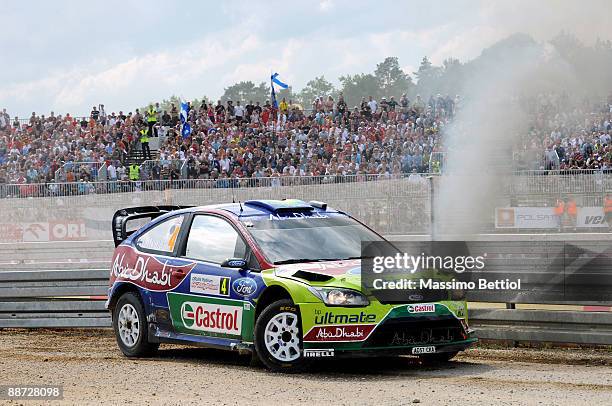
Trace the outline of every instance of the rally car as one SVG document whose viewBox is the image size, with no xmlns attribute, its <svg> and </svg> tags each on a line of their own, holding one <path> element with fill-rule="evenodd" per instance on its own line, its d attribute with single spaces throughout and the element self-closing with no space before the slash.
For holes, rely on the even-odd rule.
<svg viewBox="0 0 612 406">
<path fill-rule="evenodd" d="M 322 202 L 306 202 L 293 200 L 250 200 L 246 202 L 197 207 L 171 206 L 125 208 L 116 212 L 112 221 L 115 249 L 110 275 L 110 285 L 106 305 L 112 315 L 113 326 L 119 348 L 128 358 L 149 355 L 162 343 L 181 343 L 232 350 L 252 354 L 272 370 L 294 371 L 301 369 L 314 358 L 368 355 L 411 354 L 428 361 L 446 361 L 475 342 L 467 323 L 467 303 L 443 298 L 437 302 L 419 303 L 420 296 L 405 304 L 383 303 L 363 291 L 360 281 L 362 241 L 383 241 L 381 236 L 344 212 L 332 209 Z"/>
</svg>

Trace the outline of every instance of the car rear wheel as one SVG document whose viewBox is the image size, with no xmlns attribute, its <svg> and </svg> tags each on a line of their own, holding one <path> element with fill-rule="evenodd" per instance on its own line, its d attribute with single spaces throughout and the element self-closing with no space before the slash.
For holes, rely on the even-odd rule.
<svg viewBox="0 0 612 406">
<path fill-rule="evenodd" d="M 118 345 L 123 354 L 129 357 L 140 357 L 152 354 L 160 345 L 156 343 L 149 343 L 147 335 L 148 325 L 143 306 L 138 296 L 131 291 L 122 295 L 119 299 L 113 311 L 113 327 Z"/>
<path fill-rule="evenodd" d="M 302 370 L 307 364 L 303 356 L 302 335 L 300 315 L 298 309 L 291 300 L 283 299 L 268 305 L 262 312 L 255 323 L 255 348 L 258 356 L 264 365 L 272 371 L 295 372 Z"/>
<path fill-rule="evenodd" d="M 419 356 L 421 363 L 425 365 L 431 365 L 442 364 L 448 362 L 459 353 L 455 351 L 453 352 L 448 352 L 433 354 L 428 354 Z"/>
</svg>

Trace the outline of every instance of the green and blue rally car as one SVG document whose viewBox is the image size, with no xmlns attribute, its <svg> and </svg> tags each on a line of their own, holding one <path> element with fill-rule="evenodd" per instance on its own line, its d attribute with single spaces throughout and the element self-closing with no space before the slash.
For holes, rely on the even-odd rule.
<svg viewBox="0 0 612 406">
<path fill-rule="evenodd" d="M 361 242 L 384 240 L 381 236 L 344 212 L 327 207 L 326 203 L 295 200 L 251 200 L 246 202 L 197 207 L 166 206 L 125 208 L 115 213 L 112 224 L 116 248 L 113 256 L 107 307 L 111 313 L 118 345 L 124 354 L 131 357 L 148 355 L 162 343 L 178 343 L 226 349 L 255 354 L 269 369 L 291 371 L 300 370 L 314 358 L 325 357 L 402 354 L 416 355 L 427 361 L 446 361 L 475 342 L 467 323 L 467 307 L 464 301 L 443 300 L 437 302 L 383 303 L 361 289 Z"/>
</svg>

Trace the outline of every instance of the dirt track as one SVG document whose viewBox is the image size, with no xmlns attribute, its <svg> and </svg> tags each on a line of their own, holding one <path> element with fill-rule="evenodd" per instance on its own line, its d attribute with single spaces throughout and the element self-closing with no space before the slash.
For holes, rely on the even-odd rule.
<svg viewBox="0 0 612 406">
<path fill-rule="evenodd" d="M 267 404 L 325 404 L 342 405 L 369 404 L 394 405 L 418 403 L 428 405 L 469 405 L 540 404 L 597 405 L 612 404 L 612 351 L 579 350 L 473 349 L 445 367 L 425 368 L 409 358 L 347 360 L 318 363 L 310 373 L 298 375 L 272 374 L 260 368 L 248 366 L 248 358 L 225 352 L 174 346 L 162 346 L 156 358 L 131 360 L 121 356 L 109 331 L 92 332 L 0 330 L 0 384 L 59 384 L 65 387 L 65 399 L 51 404 L 216 404 L 220 405 Z"/>
</svg>

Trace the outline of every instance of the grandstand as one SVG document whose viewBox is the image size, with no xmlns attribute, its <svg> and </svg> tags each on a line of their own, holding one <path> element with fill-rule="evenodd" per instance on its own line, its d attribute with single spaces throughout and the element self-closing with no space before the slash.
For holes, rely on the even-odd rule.
<svg viewBox="0 0 612 406">
<path fill-rule="evenodd" d="M 291 102 L 276 110 L 267 102 L 250 103 L 238 109 L 231 103 L 203 104 L 189 111 L 188 118 L 192 131 L 189 137 L 182 137 L 177 109 L 173 106 L 168 112 L 155 105 L 156 121 L 150 139 L 152 158 L 146 160 L 139 141 L 141 129 L 147 129 L 147 117 L 137 109 L 135 113 L 106 114 L 103 108 L 93 109 L 89 117 L 33 114 L 28 120 L 14 119 L 3 109 L 0 122 L 0 184 L 25 184 L 59 182 L 129 181 L 129 166 L 133 164 L 140 166 L 138 180 L 221 179 L 251 179 L 302 176 L 400 175 L 414 173 L 440 172 L 444 167 L 444 132 L 462 106 L 459 98 L 433 96 L 425 103 L 419 96 L 411 103 L 404 94 L 397 103 L 392 97 L 376 100 L 363 98 L 361 104 L 350 109 L 341 95 L 336 102 L 330 97 L 316 99 L 308 111 Z M 562 173 L 579 170 L 608 172 L 612 164 L 612 102 L 578 102 L 560 94 L 543 94 L 519 101 L 529 116 L 528 131 L 520 137 L 511 154 L 501 158 L 511 162 L 515 170 Z"/>
</svg>

